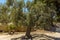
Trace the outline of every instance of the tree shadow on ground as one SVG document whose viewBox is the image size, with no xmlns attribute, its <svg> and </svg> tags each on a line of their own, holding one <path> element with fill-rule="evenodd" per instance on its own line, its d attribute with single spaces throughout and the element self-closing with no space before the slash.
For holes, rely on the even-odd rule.
<svg viewBox="0 0 60 40">
<path fill-rule="evenodd" d="M 32 38 L 33 39 L 23 38 L 25 36 L 22 36 L 17 38 L 13 38 L 10 40 L 60 40 L 60 38 L 57 38 L 46 35 L 42 34 L 34 34 L 33 33 Z"/>
<path fill-rule="evenodd" d="M 45 35 L 49 38 L 51 38 L 55 40 L 60 40 L 60 38 L 53 37 Z"/>
</svg>

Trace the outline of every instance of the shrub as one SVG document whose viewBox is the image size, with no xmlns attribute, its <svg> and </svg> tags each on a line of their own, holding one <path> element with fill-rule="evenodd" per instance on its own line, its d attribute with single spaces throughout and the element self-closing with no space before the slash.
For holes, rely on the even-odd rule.
<svg viewBox="0 0 60 40">
<path fill-rule="evenodd" d="M 13 24 L 9 25 L 8 26 L 8 30 L 10 31 L 15 30 L 16 26 L 15 28 L 15 25 L 11 25 Z"/>
</svg>

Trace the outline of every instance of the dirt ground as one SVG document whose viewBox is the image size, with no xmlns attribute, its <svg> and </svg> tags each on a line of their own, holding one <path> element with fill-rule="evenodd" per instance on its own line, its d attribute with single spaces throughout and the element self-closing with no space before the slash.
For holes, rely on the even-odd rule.
<svg viewBox="0 0 60 40">
<path fill-rule="evenodd" d="M 42 30 L 38 30 L 34 32 L 31 32 L 31 35 L 36 34 L 43 34 L 49 36 L 47 37 L 55 38 L 55 40 L 60 40 L 60 33 L 56 32 L 51 32 Z M 22 36 L 25 35 L 25 32 L 20 32 L 18 33 L 13 34 L 15 35 L 10 35 L 6 33 L 0 33 L 0 40 L 11 40 L 13 38 L 17 38 Z"/>
</svg>

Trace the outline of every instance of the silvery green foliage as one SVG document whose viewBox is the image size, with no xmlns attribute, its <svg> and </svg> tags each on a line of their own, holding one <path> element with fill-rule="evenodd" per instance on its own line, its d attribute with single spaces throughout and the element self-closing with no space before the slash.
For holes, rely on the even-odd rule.
<svg viewBox="0 0 60 40">
<path fill-rule="evenodd" d="M 49 27 L 50 26 L 51 28 L 51 23 L 53 23 L 53 17 L 56 16 L 56 10 L 55 12 L 56 9 L 54 3 L 49 3 L 49 5 L 51 6 L 46 5 L 48 4 L 46 1 L 48 0 L 35 0 L 32 2 L 27 2 L 27 6 L 26 6 L 31 14 L 32 14 L 35 26 L 39 27 L 37 26 L 42 27 Z M 49 0 L 49 2 L 50 2 L 50 1 Z"/>
</svg>

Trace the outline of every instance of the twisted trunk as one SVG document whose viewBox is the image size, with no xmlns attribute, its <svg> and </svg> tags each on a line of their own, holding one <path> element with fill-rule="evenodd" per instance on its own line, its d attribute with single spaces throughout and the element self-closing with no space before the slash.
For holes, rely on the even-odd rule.
<svg viewBox="0 0 60 40">
<path fill-rule="evenodd" d="M 31 26 L 28 26 L 26 32 L 26 34 L 27 38 L 31 38 L 32 36 L 30 34 L 31 30 Z"/>
</svg>

